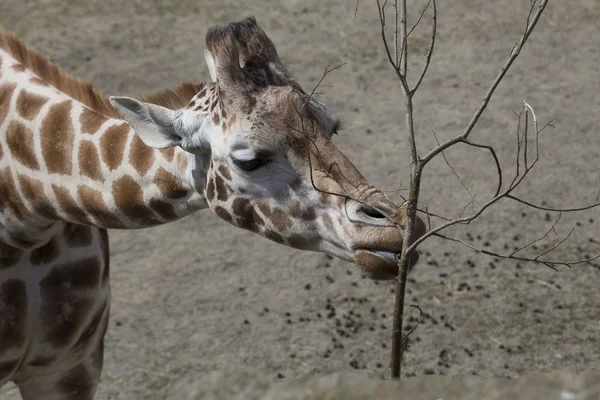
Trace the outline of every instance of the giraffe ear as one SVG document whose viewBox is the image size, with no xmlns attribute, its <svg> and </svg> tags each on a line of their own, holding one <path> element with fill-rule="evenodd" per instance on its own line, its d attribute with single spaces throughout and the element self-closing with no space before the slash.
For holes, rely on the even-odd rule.
<svg viewBox="0 0 600 400">
<path fill-rule="evenodd" d="M 123 97 L 111 96 L 109 99 L 113 106 L 132 127 L 136 133 L 145 144 L 154 148 L 167 148 L 176 146 L 181 143 L 182 137 L 178 135 L 174 128 L 177 117 L 177 112 L 155 104 L 147 103 L 128 97 Z"/>
</svg>

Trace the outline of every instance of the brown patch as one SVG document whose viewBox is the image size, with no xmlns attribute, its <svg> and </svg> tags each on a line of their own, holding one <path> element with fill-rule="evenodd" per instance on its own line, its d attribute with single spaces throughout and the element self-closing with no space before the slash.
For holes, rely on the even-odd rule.
<svg viewBox="0 0 600 400">
<path fill-rule="evenodd" d="M 221 129 L 224 133 L 225 132 L 227 131 L 227 125 L 226 121 L 223 121 L 221 125 Z"/>
<path fill-rule="evenodd" d="M 19 63 L 16 63 L 11 66 L 11 69 L 16 72 L 24 72 L 26 69 L 27 68 L 23 65 Z"/>
<path fill-rule="evenodd" d="M 3 156 L 3 150 L 1 144 L 0 145 L 0 161 L 2 160 Z"/>
<path fill-rule="evenodd" d="M 322 219 L 326 229 L 331 232 L 335 231 L 335 227 L 333 221 L 329 215 L 327 214 L 323 214 L 322 217 Z"/>
<path fill-rule="evenodd" d="M 0 193 L 9 193 L 14 194 L 3 199 L 4 204 L 11 212 L 15 217 L 21 220 L 24 218 L 27 212 L 26 208 L 22 201 L 21 197 L 19 196 L 10 170 L 7 168 L 0 172 Z"/>
<path fill-rule="evenodd" d="M 178 217 L 174 210 L 173 206 L 169 203 L 163 201 L 159 199 L 154 198 L 149 201 L 149 207 L 166 220 L 171 221 L 176 220 Z"/>
<path fill-rule="evenodd" d="M 67 220 L 74 222 L 85 223 L 89 223 L 88 217 L 84 211 L 78 205 L 67 189 L 53 184 L 52 187 L 57 200 L 63 211 L 66 215 Z"/>
<path fill-rule="evenodd" d="M 85 329 L 81 334 L 77 341 L 72 348 L 71 352 L 76 354 L 86 350 L 86 347 L 90 345 L 89 340 L 99 329 L 103 323 L 103 317 L 104 317 L 106 308 L 108 304 L 106 301 L 96 312 Z"/>
<path fill-rule="evenodd" d="M 92 242 L 92 227 L 84 225 L 74 224 L 67 224 L 63 232 L 63 236 L 67 244 L 71 248 L 76 248 L 85 247 L 89 246 Z"/>
<path fill-rule="evenodd" d="M 284 240 L 282 236 L 276 232 L 269 230 L 268 230 L 263 233 L 263 234 L 265 237 L 277 243 L 283 244 L 284 242 Z"/>
<path fill-rule="evenodd" d="M 42 106 L 49 100 L 45 97 L 34 94 L 27 91 L 23 89 L 20 92 L 16 102 L 16 108 L 18 113 L 24 118 L 28 120 L 32 120 L 39 112 Z"/>
<path fill-rule="evenodd" d="M 218 126 L 220 122 L 220 118 L 218 114 L 215 113 L 213 116 L 213 122 L 215 126 Z"/>
<path fill-rule="evenodd" d="M 144 176 L 152 166 L 154 162 L 154 149 L 144 144 L 137 134 L 134 134 L 129 154 L 129 161 L 138 172 L 140 175 Z"/>
<path fill-rule="evenodd" d="M 0 358 L 6 351 L 24 346 L 26 341 L 28 312 L 27 307 L 28 304 L 26 286 L 24 281 L 16 279 L 3 280 L 0 286 L 0 317 L 0 342 L 2 345 L 0 348 Z"/>
<path fill-rule="evenodd" d="M 316 220 L 316 214 L 313 208 L 304 209 L 301 203 L 297 200 L 290 200 L 288 203 L 288 211 L 291 217 L 308 221 Z"/>
<path fill-rule="evenodd" d="M 214 180 L 216 188 L 217 199 L 224 202 L 227 201 L 228 197 L 228 192 L 225 186 L 223 179 L 216 174 L 214 174 Z"/>
<path fill-rule="evenodd" d="M 113 195 L 116 206 L 128 217 L 135 223 L 139 225 L 146 226 L 160 223 L 156 219 L 152 211 L 144 204 L 143 195 L 143 190 L 139 184 L 130 176 L 124 176 L 113 183 L 112 188 Z"/>
<path fill-rule="evenodd" d="M 173 199 L 179 199 L 184 197 L 188 195 L 189 190 L 184 186 L 182 181 L 177 177 L 171 173 L 162 168 L 159 168 L 155 175 L 154 182 L 157 186 L 163 195 Z"/>
<path fill-rule="evenodd" d="M 232 217 L 226 209 L 220 206 L 217 206 L 213 208 L 213 209 L 216 215 L 227 222 L 232 223 L 233 223 L 233 219 Z"/>
<path fill-rule="evenodd" d="M 172 162 L 174 158 L 175 154 L 175 148 L 173 147 L 165 149 L 160 149 L 159 151 L 162 155 L 164 159 L 168 162 Z"/>
<path fill-rule="evenodd" d="M 228 181 L 231 181 L 231 177 L 229 169 L 226 165 L 221 164 L 218 169 L 218 170 L 222 176 L 222 177 Z"/>
<path fill-rule="evenodd" d="M 38 77 L 32 77 L 31 79 L 30 77 L 30 82 L 35 85 L 47 87 L 49 84 L 43 80 Z"/>
<path fill-rule="evenodd" d="M 229 123 L 228 121 L 229 126 L 234 126 L 232 125 L 236 122 L 237 118 L 235 114 L 232 114 L 231 118 L 230 116 Z"/>
<path fill-rule="evenodd" d="M 46 197 L 42 182 L 32 178 L 23 175 L 19 175 L 18 178 L 21 190 L 26 200 L 30 202 L 31 206 L 42 215 L 48 218 L 52 218 L 56 217 L 55 211 Z"/>
<path fill-rule="evenodd" d="M 101 114 L 86 107 L 84 107 L 81 113 L 79 118 L 81 126 L 82 133 L 91 134 L 95 134 L 100 128 L 108 119 L 107 117 Z"/>
<path fill-rule="evenodd" d="M 59 251 L 60 249 L 56 240 L 50 240 L 47 244 L 33 250 L 30 255 L 30 263 L 34 266 L 43 266 L 48 264 L 59 257 L 60 253 Z"/>
<path fill-rule="evenodd" d="M 128 134 L 131 128 L 129 124 L 125 123 L 110 126 L 105 132 L 100 140 L 101 154 L 103 160 L 110 170 L 114 170 L 118 168 L 122 161 L 126 142 L 128 138 Z"/>
<path fill-rule="evenodd" d="M 11 121 L 6 131 L 6 139 L 9 150 L 15 159 L 28 168 L 35 170 L 39 170 L 39 164 L 34 151 L 33 135 L 32 131 L 19 122 L 15 121 Z"/>
<path fill-rule="evenodd" d="M 188 162 L 188 153 L 181 151 L 177 156 L 177 166 L 178 170 L 182 172 L 187 170 Z"/>
<path fill-rule="evenodd" d="M 213 200 L 215 196 L 215 189 L 214 180 L 209 178 L 208 181 L 206 189 L 206 197 L 209 203 L 211 203 Z"/>
<path fill-rule="evenodd" d="M 113 215 L 105 203 L 101 192 L 86 186 L 80 185 L 78 188 L 78 195 L 82 204 L 89 214 L 97 220 L 97 225 L 104 228 L 124 228 L 125 226 L 117 217 Z"/>
<path fill-rule="evenodd" d="M 15 265 L 23 257 L 24 251 L 5 244 L 0 242 L 0 270 L 7 269 Z"/>
<path fill-rule="evenodd" d="M 236 217 L 236 223 L 240 228 L 248 230 L 255 232 L 259 231 L 261 226 L 264 226 L 264 221 L 260 215 L 256 211 L 253 206 L 247 198 L 239 197 L 234 199 L 232 206 L 233 213 Z"/>
<path fill-rule="evenodd" d="M 10 108 L 10 101 L 16 87 L 16 84 L 6 84 L 6 83 L 0 86 L 0 125 L 2 124 L 8 113 Z"/>
<path fill-rule="evenodd" d="M 52 106 L 42 123 L 40 135 L 41 139 L 42 154 L 46 164 L 49 173 L 70 174 L 72 169 L 72 159 L 74 135 L 74 130 L 71 121 L 70 113 L 72 105 L 72 101 L 68 100 Z"/>
<path fill-rule="evenodd" d="M 16 359 L 10 361 L 0 362 L 0 382 L 2 381 L 15 372 L 21 361 L 20 359 Z"/>
<path fill-rule="evenodd" d="M 271 209 L 271 208 L 266 200 L 260 200 L 258 203 L 260 209 L 265 216 L 273 225 L 279 232 L 286 230 L 292 226 L 293 221 L 282 209 L 276 208 Z"/>
<path fill-rule="evenodd" d="M 293 234 L 288 237 L 287 241 L 290 246 L 294 248 L 301 249 L 307 249 L 310 242 L 304 237 L 298 234 Z"/>
<path fill-rule="evenodd" d="M 91 142 L 83 139 L 80 143 L 78 158 L 79 168 L 81 173 L 85 176 L 97 181 L 103 181 L 103 176 L 102 174 L 100 160 L 96 146 Z"/>
<path fill-rule="evenodd" d="M 47 330 L 42 342 L 47 342 L 56 347 L 62 348 L 72 343 L 81 326 L 87 319 L 86 317 L 94 303 L 95 291 L 99 288 L 101 276 L 101 264 L 96 256 L 84 259 L 55 266 L 45 278 L 39 283 L 42 308 L 40 312 L 43 326 Z"/>
<path fill-rule="evenodd" d="M 74 399 L 89 400 L 93 399 L 94 392 L 96 385 L 96 381 L 92 375 L 84 364 L 81 364 L 69 370 L 57 383 L 56 388 L 58 395 L 64 395 L 68 398 Z"/>
<path fill-rule="evenodd" d="M 101 285 L 103 286 L 107 284 L 109 279 L 110 273 L 110 246 L 109 241 L 108 230 L 100 228 L 98 231 L 100 236 L 100 245 L 104 260 L 104 265 L 103 274 L 101 280 Z"/>
<path fill-rule="evenodd" d="M 29 362 L 28 366 L 35 367 L 45 367 L 50 365 L 56 361 L 57 361 L 57 357 L 54 355 L 39 355 L 35 358 L 30 362 Z"/>
</svg>

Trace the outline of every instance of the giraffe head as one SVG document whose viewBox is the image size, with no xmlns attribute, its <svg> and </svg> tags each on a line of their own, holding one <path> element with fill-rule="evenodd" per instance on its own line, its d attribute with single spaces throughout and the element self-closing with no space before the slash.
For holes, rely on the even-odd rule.
<svg viewBox="0 0 600 400">
<path fill-rule="evenodd" d="M 338 128 L 338 120 L 326 106 L 306 93 L 283 65 L 272 42 L 252 17 L 223 27 L 212 27 L 207 34 L 205 57 L 212 81 L 193 97 L 187 107 L 174 111 L 127 97 L 111 97 L 112 104 L 132 126 L 144 143 L 155 148 L 179 147 L 191 155 L 186 178 L 205 196 L 211 209 L 222 219 L 234 225 L 257 233 L 273 241 L 300 249 L 324 252 L 358 264 L 367 276 L 376 279 L 392 279 L 399 272 L 393 255 L 401 251 L 403 239 L 402 232 L 386 216 L 392 217 L 401 227 L 405 225 L 405 210 L 394 205 L 381 191 L 370 185 L 354 166 L 331 141 Z M 414 238 L 420 237 L 426 231 L 423 222 L 418 218 Z M 416 253 L 411 256 L 413 266 L 419 257 Z"/>
</svg>

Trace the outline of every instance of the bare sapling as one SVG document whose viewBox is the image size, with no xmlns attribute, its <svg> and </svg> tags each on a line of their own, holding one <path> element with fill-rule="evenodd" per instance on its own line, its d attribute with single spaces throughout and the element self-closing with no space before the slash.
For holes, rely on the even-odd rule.
<svg viewBox="0 0 600 400">
<path fill-rule="evenodd" d="M 401 375 L 402 360 L 408 338 L 418 325 L 403 335 L 403 320 L 407 309 L 405 299 L 407 279 L 410 267 L 409 260 L 411 252 L 427 239 L 433 236 L 461 244 L 476 252 L 499 258 L 542 264 L 554 269 L 558 266 L 570 266 L 590 262 L 600 257 L 600 254 L 586 259 L 565 261 L 552 259 L 552 253 L 569 239 L 573 231 L 558 240 L 550 248 L 532 256 L 523 255 L 524 251 L 551 234 L 558 236 L 555 227 L 563 213 L 589 210 L 600 205 L 598 198 L 592 205 L 576 208 L 554 208 L 537 205 L 522 199 L 513 193 L 525 179 L 538 162 L 540 133 L 545 129 L 553 126 L 551 121 L 541 126 L 531 105 L 524 101 L 521 110 L 515 113 L 517 121 L 516 136 L 517 148 L 515 172 L 511 179 L 507 179 L 505 169 L 500 163 L 494 147 L 476 142 L 470 135 L 498 87 L 530 37 L 548 4 L 548 0 L 532 0 L 524 22 L 525 27 L 521 36 L 510 49 L 506 60 L 485 94 L 481 103 L 462 132 L 449 140 L 441 143 L 435 135 L 438 146 L 421 156 L 417 150 L 413 105 L 413 99 L 426 75 L 434 52 L 437 30 L 437 6 L 435 0 L 429 0 L 418 16 L 413 26 L 407 30 L 407 0 L 394 0 L 393 44 L 388 42 L 386 11 L 387 0 L 383 3 L 377 0 L 383 45 L 390 63 L 400 84 L 404 99 L 405 129 L 410 165 L 410 175 L 408 193 L 405 203 L 407 220 L 403 231 L 404 239 L 402 252 L 397 256 L 399 271 L 396 281 L 394 315 L 390 364 L 392 378 L 399 379 Z M 470 192 L 472 198 L 458 218 L 448 218 L 419 208 L 419 199 L 421 180 L 424 169 L 436 157 L 441 156 L 456 176 L 460 179 L 443 152 L 458 144 L 469 146 L 487 151 L 493 160 L 498 182 L 492 197 L 477 207 L 471 215 L 464 215 L 468 207 L 475 207 L 475 196 Z M 559 217 L 548 231 L 541 233 L 540 237 L 506 254 L 475 246 L 458 238 L 447 235 L 443 231 L 455 225 L 468 225 L 502 199 L 508 199 L 519 203 L 526 207 L 557 213 Z M 428 47 L 424 55 L 421 69 L 415 80 L 409 80 L 407 65 L 410 35 L 429 10 L 431 17 L 431 33 Z M 415 218 L 420 211 L 428 225 L 427 233 L 414 241 L 413 237 Z M 432 226 L 432 219 L 441 222 Z M 410 305 L 420 311 L 417 305 Z"/>
</svg>

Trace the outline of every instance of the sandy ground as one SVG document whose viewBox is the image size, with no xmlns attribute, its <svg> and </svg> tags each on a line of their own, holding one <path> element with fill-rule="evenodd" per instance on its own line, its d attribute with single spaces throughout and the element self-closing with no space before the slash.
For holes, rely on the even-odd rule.
<svg viewBox="0 0 600 400">
<path fill-rule="evenodd" d="M 387 376 L 393 285 L 363 280 L 354 266 L 325 256 L 288 249 L 222 222 L 208 210 L 178 222 L 150 230 L 111 232 L 113 311 L 107 341 L 105 368 L 98 399 L 159 399 L 181 376 L 203 376 L 208 372 L 259 369 L 282 379 L 356 369 L 375 376 Z M 336 141 L 368 179 L 399 199 L 408 175 L 400 91 L 382 47 L 376 5 L 363 0 L 354 19 L 355 1 L 281 0 L 217 1 L 195 0 L 110 1 L 4 0 L 0 4 L 0 24 L 48 56 L 73 75 L 90 80 L 108 94 L 131 95 L 167 88 L 183 80 L 205 80 L 209 76 L 202 57 L 206 28 L 254 14 L 276 44 L 283 60 L 305 88 L 313 87 L 328 65 L 347 64 L 327 79 L 323 98 L 346 122 Z M 425 256 L 411 279 L 409 301 L 422 307 L 426 317 L 413 336 L 403 371 L 410 376 L 426 374 L 512 376 L 560 368 L 576 372 L 600 367 L 600 263 L 557 269 L 489 258 L 436 238 L 422 245 Z M 479 142 L 496 146 L 503 164 L 513 166 L 516 121 L 513 112 L 526 97 L 543 123 L 558 116 L 554 129 L 543 130 L 539 166 L 517 193 L 528 200 L 559 207 L 578 206 L 594 202 L 600 188 L 599 165 L 600 46 L 600 4 L 595 0 L 551 2 L 529 44 L 501 86 L 472 137 Z M 438 40 L 430 72 L 416 98 L 418 144 L 422 153 L 436 144 L 432 130 L 442 139 L 461 133 L 523 27 L 528 0 L 497 1 L 465 0 L 440 3 Z M 548 231 L 556 217 L 504 201 L 473 225 L 456 230 L 457 236 L 497 251 L 508 251 Z M 442 159 L 429 165 L 423 184 L 422 206 L 449 216 L 458 216 L 470 197 Z M 457 146 L 447 157 L 481 205 L 492 195 L 496 179 L 488 154 Z M 556 257 L 565 260 L 600 252 L 600 213 L 596 210 L 563 217 L 556 230 L 563 236 L 576 227 L 575 233 Z M 410 67 L 413 80 L 429 33 L 428 24 L 415 30 Z M 13 386 L 0 390 L 1 399 L 16 399 Z M 556 243 L 551 237 L 537 244 L 540 251 Z"/>
</svg>

